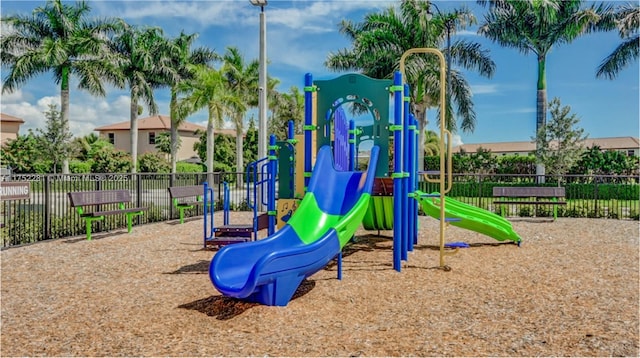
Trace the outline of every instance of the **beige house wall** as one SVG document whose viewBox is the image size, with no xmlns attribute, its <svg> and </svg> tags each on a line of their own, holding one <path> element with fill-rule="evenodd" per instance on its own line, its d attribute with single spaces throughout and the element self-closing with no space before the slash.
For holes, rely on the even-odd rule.
<svg viewBox="0 0 640 358">
<path fill-rule="evenodd" d="M 200 138 L 192 133 L 181 132 L 181 145 L 177 154 L 177 161 L 185 160 L 197 155 L 197 152 L 193 150 L 193 146 Z M 116 130 L 118 131 L 101 131 L 100 136 L 108 140 L 109 133 L 113 133 L 114 137 L 114 148 L 131 154 L 130 135 L 129 131 Z M 156 138 L 161 133 L 166 131 L 160 130 L 139 130 L 138 135 L 138 156 L 147 153 L 155 153 L 159 152 L 155 146 L 155 144 L 149 144 L 149 139 L 150 133 L 155 133 Z"/>
<path fill-rule="evenodd" d="M 1 124 L 0 135 L 0 145 L 4 145 L 7 141 L 16 139 L 20 128 L 21 122 L 4 122 L 4 120 Z"/>
</svg>

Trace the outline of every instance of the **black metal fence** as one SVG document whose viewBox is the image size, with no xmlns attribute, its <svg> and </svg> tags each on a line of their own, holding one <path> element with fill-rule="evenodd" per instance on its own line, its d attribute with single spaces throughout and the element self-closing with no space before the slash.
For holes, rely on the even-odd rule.
<svg viewBox="0 0 640 358">
<path fill-rule="evenodd" d="M 603 176 L 569 175 L 560 177 L 552 176 L 493 174 L 454 174 L 452 189 L 447 195 L 461 201 L 500 214 L 500 208 L 493 204 L 493 186 L 561 186 L 565 188 L 567 205 L 558 207 L 558 217 L 578 217 L 624 219 L 631 219 L 638 220 L 640 211 L 640 176 Z M 554 215 L 552 206 L 539 205 L 509 204 L 509 215 L 525 217 L 535 216 L 542 217 L 548 217 Z M 439 191 L 439 184 L 421 181 L 419 187 L 422 191 L 431 193 Z M 429 176 L 435 179 L 439 176 Z"/>
<path fill-rule="evenodd" d="M 51 239 L 83 235 L 86 229 L 84 221 L 70 205 L 67 192 L 118 189 L 129 189 L 134 199 L 131 205 L 149 207 L 144 216 L 136 217 L 136 225 L 178 219 L 178 212 L 173 206 L 167 189 L 172 186 L 200 185 L 206 181 L 213 183 L 216 206 L 220 209 L 223 197 L 222 182 L 230 183 L 230 209 L 236 211 L 250 211 L 247 202 L 247 187 L 244 183 L 244 173 L 193 173 L 159 174 L 141 173 L 137 174 L 120 174 L 14 175 L 4 180 L 17 181 L 28 181 L 30 185 L 29 199 L 15 200 L 5 200 L 0 203 L 0 219 L 2 247 L 17 245 Z M 637 219 L 640 211 L 640 178 L 617 176 L 566 176 L 561 178 L 545 177 L 544 185 L 532 175 L 455 175 L 452 190 L 448 195 L 461 201 L 495 212 L 497 208 L 493 205 L 492 190 L 494 186 L 518 185 L 523 186 L 562 186 L 566 188 L 568 204 L 559 210 L 558 216 L 627 219 Z M 513 205 L 510 210 L 512 215 L 523 216 L 550 216 L 550 208 L 538 207 L 527 205 Z M 123 219 L 115 216 L 94 223 L 93 233 L 125 228 Z M 438 185 L 421 181 L 420 189 L 427 192 L 438 192 Z M 187 216 L 196 217 L 204 214 L 201 207 L 186 212 Z"/>
<path fill-rule="evenodd" d="M 215 201 L 221 204 L 223 195 L 222 190 L 224 180 L 230 183 L 230 209 L 235 210 L 248 210 L 246 185 L 235 185 L 236 181 L 244 181 L 244 173 L 184 173 L 168 174 L 140 173 L 136 174 L 53 174 L 45 175 L 31 174 L 25 175 L 15 174 L 5 180 L 30 183 L 30 194 L 28 199 L 16 200 L 3 200 L 0 204 L 0 219 L 2 247 L 17 245 L 51 239 L 81 235 L 86 231 L 85 222 L 70 205 L 67 193 L 79 191 L 93 191 L 119 189 L 129 189 L 133 198 L 131 206 L 143 206 L 148 208 L 145 214 L 136 218 L 136 224 L 144 224 L 178 219 L 178 210 L 173 207 L 167 188 L 174 186 L 201 185 L 209 179 L 213 184 Z M 120 216 L 115 215 L 94 223 L 92 230 L 95 233 L 120 229 L 126 226 Z M 197 207 L 184 213 L 191 217 L 203 215 L 203 207 Z"/>
</svg>

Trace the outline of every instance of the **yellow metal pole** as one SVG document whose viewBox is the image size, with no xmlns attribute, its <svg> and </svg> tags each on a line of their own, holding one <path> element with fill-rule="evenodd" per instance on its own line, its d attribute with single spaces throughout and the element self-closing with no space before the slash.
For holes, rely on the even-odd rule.
<svg viewBox="0 0 640 358">
<path fill-rule="evenodd" d="M 443 127 L 446 122 L 446 108 L 445 104 L 446 86 L 446 62 L 444 56 L 438 49 L 430 48 L 413 48 L 404 52 L 400 59 L 400 71 L 405 82 L 406 77 L 405 68 L 405 61 L 407 57 L 413 54 L 432 54 L 438 57 L 440 64 L 440 114 L 441 118 L 440 125 L 440 176 L 438 181 L 434 181 L 439 183 L 440 203 L 440 267 L 446 270 L 450 269 L 445 265 L 444 258 L 446 255 L 444 250 L 446 222 L 445 221 L 445 194 L 451 189 L 452 179 L 451 142 L 451 133 Z M 449 152 L 445 151 L 445 137 L 447 140 Z M 426 174 L 425 176 L 427 181 L 431 181 Z M 448 187 L 446 184 L 447 178 L 448 180 Z M 448 154 L 448 158 L 444 157 Z"/>
</svg>

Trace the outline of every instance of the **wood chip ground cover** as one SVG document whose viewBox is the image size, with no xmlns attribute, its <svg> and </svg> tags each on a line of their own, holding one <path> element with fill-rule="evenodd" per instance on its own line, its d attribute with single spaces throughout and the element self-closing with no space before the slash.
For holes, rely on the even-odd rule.
<svg viewBox="0 0 640 358">
<path fill-rule="evenodd" d="M 1 356 L 640 356 L 639 299 L 639 226 L 637 221 L 593 219 L 514 220 L 513 225 L 524 241 L 522 246 L 501 243 L 473 232 L 453 227 L 447 228 L 447 240 L 468 242 L 471 246 L 446 259 L 451 271 L 438 270 L 438 221 L 421 216 L 419 242 L 399 274 L 392 269 L 392 233 L 359 231 L 354 243 L 345 249 L 342 281 L 337 280 L 335 262 L 305 281 L 287 307 L 268 307 L 222 297 L 211 284 L 207 272 L 214 251 L 202 250 L 202 219 L 192 219 L 181 225 L 170 222 L 135 227 L 130 235 L 123 231 L 96 234 L 91 242 L 78 237 L 7 249 L 1 252 Z M 245 213 L 235 213 L 231 222 L 251 222 Z"/>
</svg>

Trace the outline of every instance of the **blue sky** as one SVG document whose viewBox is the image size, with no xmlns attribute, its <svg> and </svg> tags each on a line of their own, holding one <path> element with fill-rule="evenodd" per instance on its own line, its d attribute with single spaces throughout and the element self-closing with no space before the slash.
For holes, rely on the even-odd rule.
<svg viewBox="0 0 640 358">
<path fill-rule="evenodd" d="M 559 97 L 563 105 L 569 105 L 581 120 L 579 125 L 592 137 L 639 136 L 639 67 L 637 62 L 628 67 L 614 81 L 595 78 L 596 67 L 621 41 L 616 32 L 588 34 L 571 43 L 555 47 L 547 57 L 547 83 L 548 99 Z M 343 19 L 361 21 L 366 13 L 382 11 L 398 2 L 372 0 L 368 1 L 284 1 L 271 0 L 265 9 L 267 18 L 267 55 L 270 62 L 268 74 L 281 80 L 279 91 L 287 91 L 290 86 L 303 87 L 304 74 L 310 72 L 318 79 L 328 79 L 340 75 L 329 71 L 323 65 L 328 53 L 350 46 L 346 38 L 338 32 L 338 23 Z M 153 1 L 88 1 L 94 17 L 120 17 L 132 24 L 161 26 L 168 37 L 174 37 L 182 31 L 200 34 L 196 45 L 210 47 L 221 53 L 229 46 L 237 46 L 248 60 L 258 57 L 259 9 L 251 5 L 249 0 Z M 497 66 L 495 75 L 490 80 L 467 72 L 467 78 L 473 89 L 477 123 L 475 133 L 457 133 L 455 144 L 530 140 L 535 131 L 536 59 L 534 55 L 523 55 L 511 48 L 503 48 L 476 34 L 477 27 L 472 27 L 454 37 L 479 42 L 488 49 Z M 73 86 L 71 90 L 70 126 L 74 135 L 86 135 L 98 126 L 129 120 L 129 99 L 127 90 L 110 89 L 106 98 L 93 97 Z M 24 131 L 42 126 L 48 102 L 59 103 L 59 87 L 53 82 L 51 73 L 33 78 L 19 90 L 0 97 L 0 111 L 25 119 Z M 36 7 L 44 5 L 46 1 L 1 1 L 2 16 L 18 13 L 27 14 Z M 471 7 L 481 23 L 485 10 L 472 1 L 434 1 L 442 11 L 463 5 Z M 168 91 L 157 91 L 156 96 L 161 114 L 168 114 Z M 192 115 L 188 121 L 206 125 L 206 113 Z M 430 123 L 428 129 L 437 130 L 435 123 Z M 435 112 L 429 112 L 428 117 L 433 121 Z M 3 67 L 3 79 L 7 69 Z"/>
</svg>

